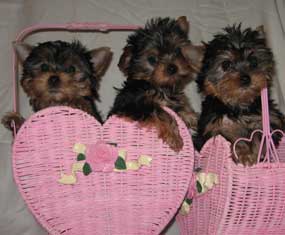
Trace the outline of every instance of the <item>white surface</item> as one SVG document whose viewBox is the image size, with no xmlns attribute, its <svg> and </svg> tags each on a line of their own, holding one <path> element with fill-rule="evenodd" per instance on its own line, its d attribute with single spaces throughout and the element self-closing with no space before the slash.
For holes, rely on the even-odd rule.
<svg viewBox="0 0 285 235">
<path fill-rule="evenodd" d="M 146 19 L 156 16 L 167 16 L 176 17 L 185 14 L 191 22 L 190 37 L 194 42 L 206 41 L 211 38 L 212 34 L 229 24 L 243 21 L 243 25 L 255 27 L 264 24 L 269 41 L 273 49 L 277 63 L 277 74 L 273 96 L 280 105 L 281 111 L 285 111 L 284 99 L 285 89 L 285 0 L 241 0 L 237 1 L 205 0 L 96 0 L 83 0 L 79 1 L 71 0 L 28 0 L 24 1 L 18 0 L 0 0 L 0 69 L 1 73 L 0 82 L 0 116 L 12 109 L 11 52 L 11 43 L 15 38 L 16 32 L 28 25 L 39 23 L 55 23 L 75 21 L 102 21 L 116 23 L 144 24 Z M 1 126 L 0 131 L 0 235 L 37 235 L 46 234 L 33 218 L 21 199 L 13 182 L 11 170 L 11 157 L 10 150 L 11 134 Z M 129 32 L 113 32 L 108 34 L 96 33 L 57 33 L 36 34 L 28 39 L 30 43 L 50 40 L 61 39 L 66 40 L 79 39 L 90 48 L 102 46 L 110 46 L 114 52 L 112 65 L 102 81 L 100 92 L 102 103 L 98 104 L 99 110 L 106 114 L 112 104 L 115 94 L 113 87 L 119 87 L 124 78 L 116 66 L 127 36 Z M 200 101 L 194 82 L 186 91 L 195 108 L 199 111 Z M 26 96 L 21 94 L 20 99 L 22 115 L 28 117 L 30 110 Z M 179 235 L 177 226 L 173 225 L 166 235 Z"/>
</svg>

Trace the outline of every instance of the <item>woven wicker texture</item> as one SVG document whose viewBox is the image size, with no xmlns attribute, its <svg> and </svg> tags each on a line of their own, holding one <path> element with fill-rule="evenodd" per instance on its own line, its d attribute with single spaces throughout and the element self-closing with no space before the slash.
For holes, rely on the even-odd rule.
<svg viewBox="0 0 285 235">
<path fill-rule="evenodd" d="M 16 137 L 13 148 L 13 162 L 14 178 L 25 201 L 37 220 L 47 229 L 50 234 L 63 234 L 134 235 L 159 234 L 176 213 L 186 193 L 192 172 L 194 159 L 194 151 L 190 136 L 187 129 L 180 119 L 176 116 L 181 135 L 184 139 L 184 146 L 182 151 L 175 153 L 157 137 L 155 129 L 139 129 L 136 122 L 127 122 L 114 116 L 109 119 L 102 127 L 94 118 L 79 110 L 66 107 L 53 107 L 38 112 L 31 116 L 21 128 Z M 57 182 L 61 173 L 70 173 L 71 166 L 77 156 L 72 150 L 74 143 L 92 144 L 99 140 L 103 140 L 107 142 L 117 143 L 118 147 L 127 149 L 127 160 L 136 160 L 140 154 L 150 155 L 153 159 L 150 167 L 145 166 L 136 171 L 118 172 L 93 172 L 85 177 L 82 172 L 77 173 L 77 183 L 73 185 L 64 185 Z"/>
<path fill-rule="evenodd" d="M 263 234 L 270 235 L 285 234 L 285 161 L 285 137 L 278 148 L 279 158 L 283 163 L 260 163 L 252 167 L 246 168 L 240 165 L 236 165 L 232 160 L 231 155 L 230 143 L 226 141 L 223 137 L 218 136 L 209 140 L 205 145 L 197 158 L 198 160 L 197 166 L 201 167 L 203 171 L 215 173 L 219 175 L 219 184 L 210 191 L 193 199 L 193 203 L 188 216 L 177 215 L 177 221 L 182 235 L 193 235 L 197 234 L 210 235 L 221 234 L 228 235 L 232 234 L 236 235 Z"/>
</svg>

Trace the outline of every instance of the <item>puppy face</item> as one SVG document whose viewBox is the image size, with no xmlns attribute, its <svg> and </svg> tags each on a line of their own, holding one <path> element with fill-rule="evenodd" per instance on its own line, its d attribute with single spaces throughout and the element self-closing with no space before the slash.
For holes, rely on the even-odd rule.
<svg viewBox="0 0 285 235">
<path fill-rule="evenodd" d="M 181 17 L 176 20 L 168 18 L 158 18 L 149 20 L 145 27 L 136 31 L 135 33 L 129 36 L 127 46 L 124 48 L 124 52 L 120 59 L 119 66 L 121 70 L 128 78 L 146 80 L 158 86 L 165 86 L 184 85 L 194 78 L 201 64 L 203 51 L 202 47 L 196 47 L 192 45 L 188 39 L 189 25 L 186 17 Z"/>
<path fill-rule="evenodd" d="M 212 41 L 207 45 L 204 60 L 204 64 L 198 79 L 198 85 L 205 95 L 215 96 L 227 105 L 243 107 L 245 108 L 253 102 L 260 94 L 261 89 L 269 85 L 272 77 L 274 64 L 272 53 L 269 48 L 266 47 L 266 44 L 263 30 L 259 28 L 255 30 L 246 29 L 242 32 L 240 25 L 231 27 L 225 28 L 225 33 L 216 35 Z"/>
<path fill-rule="evenodd" d="M 112 54 L 109 48 L 104 47 L 88 51 L 78 42 L 71 43 L 60 41 L 42 43 L 35 47 L 32 47 L 26 44 L 21 43 L 15 44 L 15 49 L 23 65 L 23 75 L 21 80 L 21 84 L 24 90 L 32 100 L 37 100 L 37 103 L 53 104 L 66 102 L 87 96 L 97 98 L 98 78 L 103 75 L 111 60 Z"/>
</svg>

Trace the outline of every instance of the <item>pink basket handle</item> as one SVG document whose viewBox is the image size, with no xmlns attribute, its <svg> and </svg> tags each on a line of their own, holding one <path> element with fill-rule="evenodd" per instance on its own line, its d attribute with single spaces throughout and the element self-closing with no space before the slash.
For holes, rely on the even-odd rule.
<svg viewBox="0 0 285 235">
<path fill-rule="evenodd" d="M 259 133 L 263 134 L 262 135 L 258 154 L 258 163 L 261 160 L 262 150 L 264 146 L 266 150 L 264 158 L 264 162 L 279 162 L 279 159 L 277 151 L 274 143 L 272 137 L 272 135 L 278 132 L 283 135 L 285 134 L 282 131 L 277 129 L 272 132 L 270 130 L 270 119 L 268 103 L 268 89 L 264 87 L 261 92 L 262 114 L 262 129 L 264 130 L 257 130 L 253 131 L 250 137 L 250 139 L 251 140 L 254 134 Z M 236 144 L 240 141 L 248 141 L 249 139 L 245 138 L 240 138 L 235 141 L 235 142 L 233 146 L 233 149 L 235 157 L 238 158 L 238 156 L 236 152 Z"/>
<path fill-rule="evenodd" d="M 22 41 L 28 36 L 33 33 L 37 32 L 46 31 L 97 31 L 102 32 L 115 31 L 136 30 L 141 26 L 134 25 L 114 24 L 99 22 L 70 22 L 72 23 L 56 24 L 39 24 L 28 27 L 21 31 L 17 36 L 15 41 L 18 42 Z M 18 63 L 16 53 L 14 49 L 13 52 L 13 107 L 14 112 L 18 111 L 18 85 L 17 81 L 18 69 Z"/>
</svg>

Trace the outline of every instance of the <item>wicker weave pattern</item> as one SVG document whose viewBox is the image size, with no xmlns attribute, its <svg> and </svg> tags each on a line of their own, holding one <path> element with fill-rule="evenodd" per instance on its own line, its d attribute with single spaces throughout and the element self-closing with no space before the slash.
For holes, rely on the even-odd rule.
<svg viewBox="0 0 285 235">
<path fill-rule="evenodd" d="M 28 206 L 34 215 L 50 234 L 63 234 L 134 235 L 159 234 L 174 215 L 186 194 L 192 172 L 194 159 L 194 149 L 187 129 L 180 119 L 175 116 L 179 125 L 180 132 L 184 139 L 184 149 L 178 154 L 174 152 L 158 138 L 155 130 L 137 129 L 137 122 L 130 123 L 113 116 L 102 126 L 92 117 L 82 111 L 65 107 L 53 107 L 35 113 L 23 126 L 16 137 L 13 148 L 13 167 L 15 180 L 22 195 Z M 61 172 L 66 173 L 70 172 L 71 166 L 77 156 L 72 150 L 74 143 L 80 142 L 86 144 L 95 143 L 98 139 L 117 143 L 119 147 L 127 149 L 128 155 L 128 160 L 136 160 L 139 154 L 146 154 L 152 156 L 153 160 L 150 167 L 144 167 L 137 171 L 103 173 L 98 172 L 85 176 L 81 173 L 77 173 L 78 182 L 74 185 L 64 185 L 57 183 Z"/>
<path fill-rule="evenodd" d="M 253 167 L 247 168 L 234 164 L 230 156 L 231 154 L 230 144 L 223 137 L 219 136 L 209 140 L 204 147 L 197 158 L 199 159 L 197 165 L 207 172 L 213 172 L 219 174 L 219 184 L 210 191 L 203 195 L 194 198 L 190 212 L 188 216 L 183 216 L 179 215 L 177 219 L 180 229 L 181 235 L 193 235 L 198 234 L 208 235 L 222 234 L 227 235 L 234 234 L 247 235 L 258 234 L 271 235 L 285 234 L 285 158 L 285 137 L 282 141 L 277 150 L 279 154 L 279 158 L 282 163 L 260 163 Z"/>
</svg>

